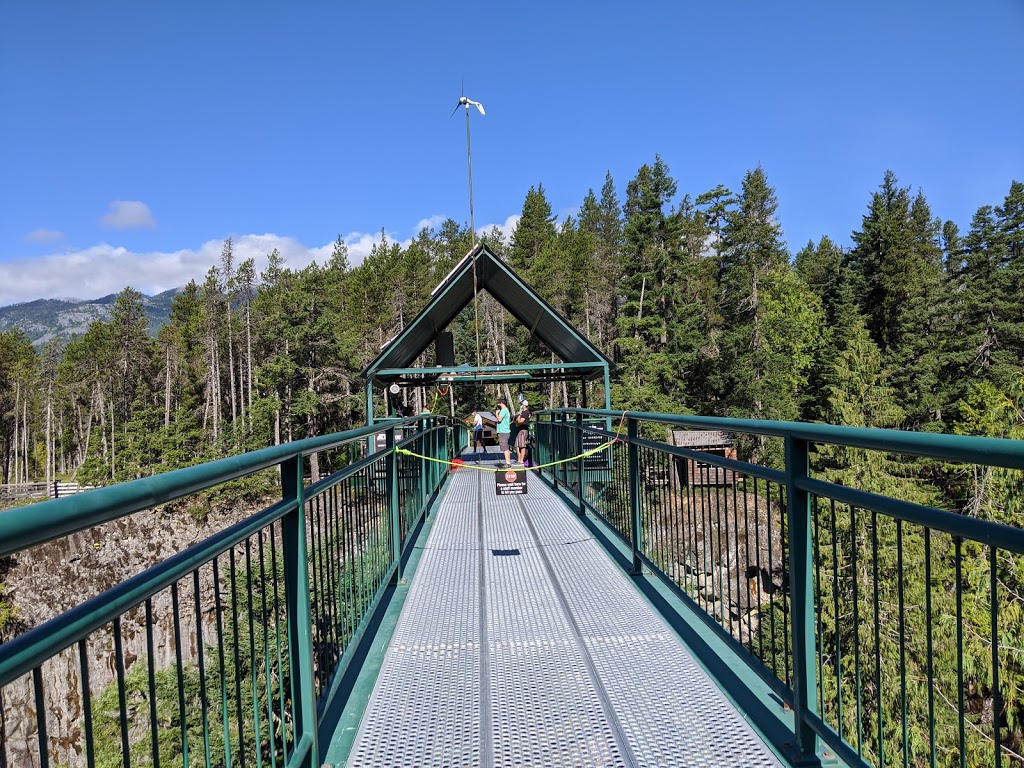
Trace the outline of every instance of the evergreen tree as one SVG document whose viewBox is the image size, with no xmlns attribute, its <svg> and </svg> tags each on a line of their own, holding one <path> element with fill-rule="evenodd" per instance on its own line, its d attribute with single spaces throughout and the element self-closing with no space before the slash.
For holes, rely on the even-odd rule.
<svg viewBox="0 0 1024 768">
<path fill-rule="evenodd" d="M 943 266 L 943 255 L 940 243 L 941 222 L 933 217 L 923 194 L 919 192 L 911 204 L 909 222 L 913 240 L 911 260 L 902 266 L 910 275 L 900 292 L 902 304 L 896 315 L 899 329 L 896 345 L 889 351 L 888 362 L 893 372 L 891 380 L 900 393 L 900 400 L 907 413 L 907 423 L 912 429 L 944 430 L 942 421 L 949 395 L 941 373 L 947 365 L 950 338 L 946 332 L 951 322 L 952 308 Z"/>
<path fill-rule="evenodd" d="M 1014 359 L 1017 363 L 1017 371 L 1024 365 L 1024 313 L 1021 309 L 1021 298 L 1024 294 L 1024 183 L 1013 181 L 1003 203 L 996 210 L 1000 239 L 1000 247 L 1006 261 L 999 274 L 998 287 L 999 306 L 1002 311 L 1001 317 L 996 318 L 996 332 L 1002 339 L 1002 345 L 1008 352 L 1004 363 L 1006 367 L 999 379 L 1000 386 L 1008 390 L 1012 376 L 1008 370 Z"/>
<path fill-rule="evenodd" d="M 623 227 L 621 208 L 611 173 L 607 172 L 599 201 L 590 189 L 581 206 L 579 225 L 581 230 L 590 234 L 594 242 L 592 262 L 588 267 L 593 276 L 592 291 L 587 300 L 586 327 L 590 339 L 601 349 L 611 356 L 617 316 L 617 305 L 616 296 L 620 279 L 621 250 L 623 239 L 622 231 Z"/>
<path fill-rule="evenodd" d="M 509 261 L 513 269 L 527 280 L 532 280 L 532 271 L 534 262 L 556 234 L 555 222 L 556 218 L 553 214 L 542 185 L 538 184 L 537 188 L 531 187 L 526 196 L 520 217 L 512 234 Z"/>
<path fill-rule="evenodd" d="M 683 216 L 668 207 L 678 188 L 661 156 L 657 156 L 653 165 L 643 165 L 627 187 L 621 270 L 616 360 L 619 364 L 620 397 L 625 407 L 638 410 L 664 410 L 667 404 L 664 394 L 673 384 L 675 373 L 668 353 L 670 318 L 676 304 L 677 272 Z"/>
<path fill-rule="evenodd" d="M 4 483 L 27 482 L 29 477 L 27 462 L 28 430 L 26 400 L 31 392 L 38 364 L 36 353 L 28 339 L 20 329 L 0 332 L 0 457 L 2 464 L 0 475 Z"/>
<path fill-rule="evenodd" d="M 745 418 L 788 420 L 799 414 L 799 391 L 811 363 L 821 321 L 820 307 L 815 297 L 790 270 L 787 253 L 776 217 L 777 201 L 761 167 L 745 175 L 736 208 L 729 213 L 723 232 L 721 292 L 723 313 L 728 330 L 723 337 L 723 353 L 719 362 L 724 368 L 725 390 L 722 394 L 725 415 Z M 749 447 L 752 460 L 760 460 L 765 447 L 764 441 L 759 439 Z"/>
<path fill-rule="evenodd" d="M 873 338 L 884 353 L 898 341 L 900 330 L 899 315 L 913 280 L 913 275 L 907 271 L 912 262 L 913 236 L 910 226 L 910 201 L 908 188 L 899 188 L 895 173 L 886 171 L 880 190 L 873 194 L 868 212 L 863 218 L 861 231 L 853 233 L 854 247 L 847 260 L 847 266 L 853 271 L 855 292 L 861 299 L 863 311 Z"/>
</svg>

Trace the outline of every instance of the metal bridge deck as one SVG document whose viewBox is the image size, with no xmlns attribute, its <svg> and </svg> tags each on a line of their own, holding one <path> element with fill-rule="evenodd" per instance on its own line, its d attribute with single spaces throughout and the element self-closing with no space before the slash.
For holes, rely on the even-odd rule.
<svg viewBox="0 0 1024 768">
<path fill-rule="evenodd" d="M 349 756 L 349 766 L 529 766 L 780 766 L 778 760 L 709 678 L 670 629 L 577 518 L 538 477 L 530 476 L 528 496 L 496 497 L 492 474 L 465 469 L 454 473 L 432 529 L 378 679 Z"/>
</svg>

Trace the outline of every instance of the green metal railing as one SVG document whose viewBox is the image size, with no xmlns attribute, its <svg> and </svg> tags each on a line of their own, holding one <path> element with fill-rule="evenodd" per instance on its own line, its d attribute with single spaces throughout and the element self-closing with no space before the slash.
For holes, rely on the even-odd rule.
<svg viewBox="0 0 1024 768">
<path fill-rule="evenodd" d="M 580 513 L 600 516 L 631 550 L 634 573 L 645 567 L 656 574 L 756 671 L 793 712 L 793 741 L 803 755 L 829 752 L 851 765 L 1024 766 L 1024 566 L 1024 518 L 1004 515 L 1012 525 L 984 518 L 977 502 L 991 482 L 1001 481 L 1003 512 L 1024 511 L 1024 445 L 1021 441 L 837 427 L 823 425 L 600 411 L 553 411 L 538 417 L 535 446 L 540 464 L 570 457 L 615 436 L 619 439 L 604 452 L 547 469 L 551 481 L 576 501 Z M 725 430 L 778 461 L 774 468 L 667 442 L 667 430 Z M 969 489 L 960 500 L 925 498 L 923 478 L 940 475 Z M 908 457 L 918 457 L 914 478 L 900 479 L 898 468 L 910 466 Z M 879 478 L 880 461 L 893 461 L 893 477 Z M 846 458 L 845 472 L 836 471 L 838 452 Z"/>
<path fill-rule="evenodd" d="M 396 446 L 424 456 L 450 459 L 465 443 L 465 427 L 441 416 L 392 422 L 275 447 L 112 487 L 0 513 L 0 558 L 265 470 L 279 469 L 282 500 L 0 646 L 0 766 L 320 766 L 318 726 L 336 694 L 370 617 L 389 586 L 401 579 L 402 559 L 423 516 L 446 478 L 447 466 L 397 453 Z M 303 484 L 304 466 L 312 454 L 343 457 L 344 466 L 315 484 Z"/>
</svg>

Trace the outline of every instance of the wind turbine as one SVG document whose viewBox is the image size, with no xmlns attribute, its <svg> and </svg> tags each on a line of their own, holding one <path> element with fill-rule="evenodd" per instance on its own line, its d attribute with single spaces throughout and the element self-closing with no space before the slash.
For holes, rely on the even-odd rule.
<svg viewBox="0 0 1024 768">
<path fill-rule="evenodd" d="M 472 265 L 473 269 L 473 288 L 474 320 L 476 340 L 476 363 L 479 367 L 481 357 L 480 332 L 477 305 L 478 282 L 477 277 L 475 247 L 476 243 L 475 234 L 475 225 L 473 207 L 472 170 L 471 157 L 470 124 L 470 105 L 475 106 L 479 111 L 481 115 L 486 115 L 485 109 L 481 103 L 472 100 L 464 95 L 464 83 L 458 102 L 450 118 L 457 112 L 460 106 L 465 108 L 467 133 L 467 151 L 469 186 L 469 200 L 472 240 L 474 252 Z"/>
<path fill-rule="evenodd" d="M 469 98 L 463 95 L 461 96 L 457 105 L 452 114 L 454 114 L 460 106 L 465 106 L 468 114 L 468 107 L 471 105 L 477 107 L 481 115 L 487 115 L 482 104 L 478 102 L 470 100 Z"/>
</svg>

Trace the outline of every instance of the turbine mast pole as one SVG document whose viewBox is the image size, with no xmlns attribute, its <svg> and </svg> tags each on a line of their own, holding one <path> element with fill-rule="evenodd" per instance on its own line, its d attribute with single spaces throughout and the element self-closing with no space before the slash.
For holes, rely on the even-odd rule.
<svg viewBox="0 0 1024 768">
<path fill-rule="evenodd" d="M 473 207 L 473 194 L 471 153 L 470 128 L 470 106 L 467 102 L 465 106 L 467 129 L 467 153 L 468 165 L 469 187 L 469 204 L 471 223 L 471 229 L 472 243 L 474 247 L 476 243 L 475 234 L 475 227 Z"/>
<path fill-rule="evenodd" d="M 470 127 L 470 105 L 465 103 L 467 130 L 467 152 L 469 187 L 469 202 L 471 225 L 472 246 L 474 251 L 472 263 L 473 279 L 473 291 L 474 322 L 476 342 L 476 367 L 480 366 L 481 355 L 480 338 L 480 328 L 478 310 L 478 282 L 477 278 L 475 246 L 476 244 L 473 205 L 472 173 L 471 154 Z"/>
</svg>

